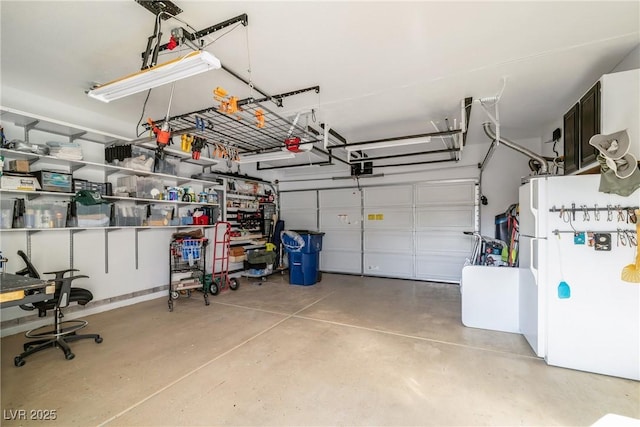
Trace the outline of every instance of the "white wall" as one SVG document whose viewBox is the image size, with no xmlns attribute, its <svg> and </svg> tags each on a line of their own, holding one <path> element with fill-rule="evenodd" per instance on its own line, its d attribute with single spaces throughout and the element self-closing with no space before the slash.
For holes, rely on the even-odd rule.
<svg viewBox="0 0 640 427">
<path fill-rule="evenodd" d="M 517 152 L 503 144 L 499 144 L 487 164 L 481 182 L 482 192 L 488 199 L 488 204 L 480 207 L 481 219 L 481 234 L 491 237 L 495 237 L 495 216 L 506 211 L 510 205 L 518 203 L 518 190 L 520 186 L 522 177 L 530 175 L 530 170 L 528 166 L 529 157 Z M 536 153 L 541 153 L 541 144 L 539 139 L 520 140 L 511 137 L 507 134 L 502 134 L 508 139 Z"/>
<path fill-rule="evenodd" d="M 616 72 L 628 71 L 628 70 L 640 68 L 640 43 L 611 71 Z"/>
</svg>

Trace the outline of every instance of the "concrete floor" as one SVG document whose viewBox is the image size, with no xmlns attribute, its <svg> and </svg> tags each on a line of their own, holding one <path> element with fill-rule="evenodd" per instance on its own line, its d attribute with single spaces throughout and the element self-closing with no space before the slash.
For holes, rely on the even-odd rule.
<svg viewBox="0 0 640 427">
<path fill-rule="evenodd" d="M 174 312 L 168 313 L 166 299 L 162 298 L 87 317 L 91 324 L 85 330 L 100 333 L 105 339 L 101 345 L 90 340 L 71 344 L 77 358 L 67 362 L 60 350 L 51 349 L 28 358 L 25 367 L 15 368 L 12 363 L 24 340 L 21 334 L 1 339 L 1 373 L 2 425 L 126 426 L 255 425 L 590 425 L 609 412 L 640 419 L 640 385 L 633 381 L 553 367 L 534 357 L 521 335 L 466 328 L 460 322 L 460 289 L 452 285 L 325 274 L 321 283 L 308 287 L 287 285 L 286 277 L 274 276 L 259 287 L 244 280 L 238 292 L 228 291 L 210 299 L 211 305 L 205 307 L 201 295 L 177 300 Z M 56 421 L 30 421 L 31 415 L 45 415 L 47 410 L 55 410 Z M 26 420 L 12 420 L 19 409 L 26 409 Z"/>
</svg>

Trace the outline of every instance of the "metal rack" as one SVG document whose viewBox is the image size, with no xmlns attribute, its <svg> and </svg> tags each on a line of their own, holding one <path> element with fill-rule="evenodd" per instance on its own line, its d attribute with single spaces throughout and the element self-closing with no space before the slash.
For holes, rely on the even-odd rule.
<svg viewBox="0 0 640 427">
<path fill-rule="evenodd" d="M 168 306 L 170 311 L 173 311 L 173 301 L 178 299 L 182 295 L 190 298 L 193 290 L 202 290 L 204 297 L 205 305 L 209 305 L 207 288 L 205 286 L 206 264 L 206 248 L 208 244 L 208 239 L 204 238 L 178 238 L 172 240 L 170 244 L 170 267 L 169 274 L 170 280 Z"/>
<path fill-rule="evenodd" d="M 190 133 L 204 138 L 210 143 L 217 143 L 236 148 L 239 153 L 253 153 L 278 149 L 285 147 L 285 139 L 291 136 L 298 136 L 302 142 L 314 142 L 318 141 L 318 135 L 311 130 L 280 116 L 260 102 L 252 99 L 240 101 L 237 113 L 228 114 L 220 110 L 219 106 L 213 106 L 208 108 L 169 118 L 173 134 L 180 134 Z M 257 117 L 261 115 L 264 119 L 264 127 L 259 127 Z M 293 93 L 299 93 L 310 90 L 320 91 L 318 86 Z M 160 126 L 165 119 L 157 119 L 156 123 Z"/>
</svg>

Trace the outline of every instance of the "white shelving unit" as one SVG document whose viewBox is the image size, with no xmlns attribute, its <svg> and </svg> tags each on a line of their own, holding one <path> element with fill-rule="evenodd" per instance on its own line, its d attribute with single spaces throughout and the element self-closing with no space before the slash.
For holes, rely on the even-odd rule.
<svg viewBox="0 0 640 427">
<path fill-rule="evenodd" d="M 264 234 L 262 228 L 259 223 L 263 223 L 264 219 L 257 214 L 261 213 L 260 207 L 261 201 L 267 198 L 266 187 L 270 187 L 270 191 L 275 193 L 275 189 L 271 184 L 238 178 L 236 179 L 229 179 L 225 198 L 226 200 L 225 220 L 231 224 L 232 228 L 232 232 L 240 232 L 244 234 L 232 237 L 230 244 L 232 248 L 240 246 L 247 252 L 248 251 L 265 248 L 265 243 L 269 236 Z M 230 274 L 234 277 L 247 276 L 247 271 L 244 266 L 244 262 L 230 263 Z M 242 221 L 238 219 L 239 214 L 249 216 L 256 215 L 255 218 L 246 222 L 252 222 L 253 226 L 249 228 L 243 227 Z M 230 187 L 235 189 L 230 191 Z"/>
<path fill-rule="evenodd" d="M 31 169 L 41 166 L 43 170 L 52 168 L 59 169 L 63 168 L 66 172 L 74 175 L 81 171 L 100 176 L 103 182 L 108 182 L 110 177 L 132 175 L 157 178 L 169 186 L 182 187 L 186 185 L 202 188 L 211 188 L 223 196 L 225 187 L 210 181 L 133 169 L 89 160 L 68 160 L 52 156 L 1 148 L 0 153 L 6 160 L 28 160 Z M 0 106 L 0 122 L 11 123 L 24 130 L 23 141 L 30 142 L 30 134 L 35 131 L 54 136 L 67 138 L 69 142 L 80 141 L 99 144 L 105 147 L 118 143 L 131 143 L 131 139 L 82 127 Z M 31 235 L 43 231 L 68 231 L 70 236 L 70 265 L 73 266 L 73 237 L 76 233 L 87 230 L 105 230 L 105 273 L 108 273 L 108 236 L 110 232 L 121 230 L 135 230 L 135 264 L 138 269 L 138 232 L 157 229 L 209 228 L 213 225 L 179 225 L 167 226 L 124 226 L 45 228 L 18 228 L 2 229 L 1 232 L 25 232 L 27 240 L 27 253 L 31 253 Z M 107 200 L 114 203 L 123 202 L 131 202 L 137 205 L 146 204 L 158 204 L 174 206 L 178 209 L 186 207 L 218 207 L 222 212 L 224 208 L 224 201 L 215 204 L 207 203 L 114 196 L 102 196 Z M 22 198 L 29 201 L 42 197 L 58 200 L 71 201 L 75 193 L 66 193 L 46 191 L 33 191 L 0 189 L 0 198 Z M 190 154 L 166 147 L 165 153 L 172 155 L 184 162 L 204 168 L 216 164 L 219 160 L 202 157 L 198 160 L 191 159 Z M 148 142 L 137 140 L 138 145 L 149 147 L 152 142 L 150 138 Z"/>
<path fill-rule="evenodd" d="M 154 138 L 133 139 L 94 130 L 0 106 L 0 121 L 6 128 L 10 128 L 12 138 L 35 144 L 41 144 L 50 140 L 77 142 L 82 146 L 84 160 L 70 160 L 29 152 L 0 148 L 0 155 L 7 160 L 28 160 L 31 170 L 54 170 L 71 174 L 76 178 L 98 183 L 110 182 L 115 191 L 118 177 L 133 176 L 148 177 L 160 180 L 167 187 L 190 187 L 197 193 L 210 189 L 218 193 L 218 204 L 176 200 L 164 200 L 116 195 L 102 195 L 104 199 L 116 205 L 126 205 L 138 207 L 151 204 L 175 208 L 176 212 L 184 213 L 188 209 L 203 207 L 217 208 L 221 219 L 232 222 L 237 231 L 240 224 L 236 221 L 238 212 L 260 213 L 260 201 L 268 187 L 276 194 L 275 188 L 269 183 L 254 179 L 205 173 L 210 166 L 217 164 L 220 160 L 203 156 L 196 160 L 189 153 L 170 147 L 164 147 L 164 153 L 179 162 L 183 176 L 154 172 L 105 163 L 105 148 L 115 145 L 128 144 L 149 149 L 156 149 Z M 15 236 L 22 232 L 26 237 L 26 251 L 31 255 L 31 239 L 34 234 L 42 232 L 61 242 L 55 233 L 62 233 L 68 235 L 69 260 L 69 267 L 74 268 L 74 244 L 86 245 L 86 238 L 77 240 L 78 233 L 102 231 L 104 235 L 104 275 L 109 274 L 109 243 L 112 232 L 119 235 L 111 238 L 120 242 L 127 241 L 135 257 L 135 269 L 139 270 L 139 261 L 144 251 L 144 260 L 149 258 L 148 242 L 157 240 L 157 236 L 139 241 L 139 233 L 196 228 L 207 230 L 215 225 L 180 225 L 113 225 L 102 227 L 17 228 L 1 229 L 0 234 Z M 72 201 L 74 193 L 0 189 L 0 199 L 24 199 L 28 201 Z M 263 249 L 264 237 L 257 227 L 246 231 L 250 235 L 232 239 L 231 246 L 242 246 L 246 250 Z M 244 263 L 230 263 L 231 278 L 241 276 L 244 272 Z M 212 179 L 190 178 L 200 172 Z M 143 267 L 145 276 L 149 267 L 146 262 Z M 118 264 L 114 264 L 116 272 L 122 273 Z M 85 254 L 80 255 L 76 249 L 76 256 L 81 260 Z M 119 233 L 133 233 L 131 238 Z M 228 183 L 232 183 L 233 192 L 229 190 Z M 158 254 L 165 249 L 157 248 Z M 82 246 L 80 252 L 88 249 Z M 151 249 L 156 252 L 156 245 Z M 112 248 L 111 257 L 115 256 Z M 102 249 L 94 252 L 101 253 Z"/>
</svg>

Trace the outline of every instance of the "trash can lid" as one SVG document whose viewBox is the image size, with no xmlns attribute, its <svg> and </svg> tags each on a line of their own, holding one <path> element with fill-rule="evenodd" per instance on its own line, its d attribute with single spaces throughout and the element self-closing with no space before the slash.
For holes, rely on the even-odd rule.
<svg viewBox="0 0 640 427">
<path fill-rule="evenodd" d="M 324 232 L 305 230 L 290 230 L 299 234 L 320 235 L 325 235 L 325 233 Z"/>
</svg>

